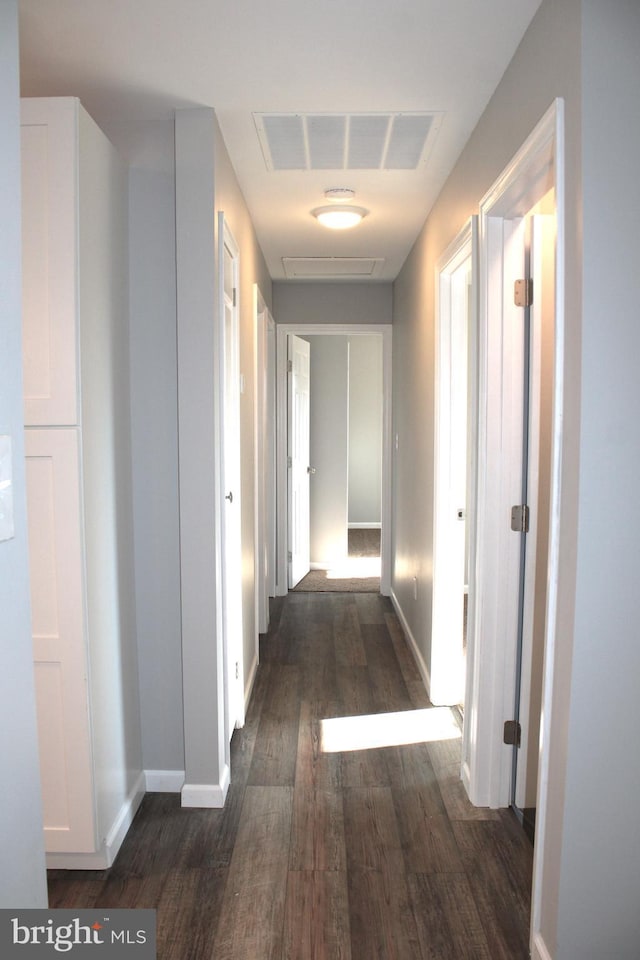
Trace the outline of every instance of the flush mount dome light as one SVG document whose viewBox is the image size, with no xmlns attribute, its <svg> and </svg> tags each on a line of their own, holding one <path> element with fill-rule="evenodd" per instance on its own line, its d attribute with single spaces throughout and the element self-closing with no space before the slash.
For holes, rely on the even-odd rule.
<svg viewBox="0 0 640 960">
<path fill-rule="evenodd" d="M 347 229 L 356 226 L 367 215 L 369 211 L 362 207 L 341 204 L 340 206 L 326 205 L 314 209 L 310 212 L 322 225 L 332 229 Z"/>
</svg>

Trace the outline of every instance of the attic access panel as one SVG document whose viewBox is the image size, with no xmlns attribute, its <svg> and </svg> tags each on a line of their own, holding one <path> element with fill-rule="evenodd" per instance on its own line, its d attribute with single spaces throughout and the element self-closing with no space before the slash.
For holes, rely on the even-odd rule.
<svg viewBox="0 0 640 960">
<path fill-rule="evenodd" d="M 384 264 L 384 258 L 323 257 L 283 257 L 282 261 L 286 279 L 311 279 L 315 280 L 328 279 L 358 279 L 373 278 L 379 275 Z"/>
<path fill-rule="evenodd" d="M 267 169 L 271 171 L 296 170 L 414 170 L 425 164 L 442 119 L 442 113 L 416 113 L 344 114 L 294 114 L 254 113 L 254 119 Z"/>
</svg>

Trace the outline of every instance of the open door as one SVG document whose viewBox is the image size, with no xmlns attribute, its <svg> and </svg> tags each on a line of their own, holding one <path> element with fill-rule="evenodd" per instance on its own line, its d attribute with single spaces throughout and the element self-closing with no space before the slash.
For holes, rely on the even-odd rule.
<svg viewBox="0 0 640 960">
<path fill-rule="evenodd" d="M 311 470 L 309 463 L 310 417 L 310 343 L 292 334 L 288 339 L 288 360 L 289 380 L 288 403 L 288 500 L 289 520 L 288 587 L 293 588 L 310 571 L 310 489 L 309 478 Z"/>
</svg>

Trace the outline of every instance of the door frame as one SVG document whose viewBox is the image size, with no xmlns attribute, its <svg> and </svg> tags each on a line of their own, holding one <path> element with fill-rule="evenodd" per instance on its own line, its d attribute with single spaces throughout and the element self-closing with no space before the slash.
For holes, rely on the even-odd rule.
<svg viewBox="0 0 640 960">
<path fill-rule="evenodd" d="M 478 217 L 473 215 L 436 263 L 435 425 L 434 450 L 435 473 L 434 494 L 434 533 L 431 661 L 429 694 L 433 703 L 455 705 L 464 697 L 461 682 L 450 675 L 454 669 L 451 638 L 458 634 L 462 645 L 463 618 L 462 607 L 464 584 L 460 584 L 460 591 L 452 590 L 452 582 L 457 580 L 461 557 L 451 547 L 450 531 L 453 520 L 450 493 L 452 482 L 451 464 L 449 455 L 452 426 L 451 393 L 451 372 L 454 360 L 451 332 L 453 323 L 452 276 L 470 259 L 472 293 L 468 323 L 469 343 L 465 363 L 469 358 L 467 396 L 468 420 L 465 440 L 467 444 L 466 527 L 469 535 L 473 532 L 475 520 L 473 501 L 476 435 L 475 430 L 475 374 L 477 310 L 477 295 Z"/>
<path fill-rule="evenodd" d="M 225 702 L 225 742 L 229 744 L 235 727 L 243 727 L 245 718 L 242 595 L 241 486 L 240 415 L 240 335 L 239 302 L 240 295 L 239 268 L 240 252 L 223 212 L 218 213 L 218 232 L 219 240 L 218 255 L 219 323 L 218 340 L 220 371 L 219 393 L 220 411 L 219 489 L 218 506 L 221 536 L 221 584 L 223 651 L 223 667 Z M 231 490 L 233 501 L 230 505 L 236 512 L 238 518 L 232 531 L 228 522 L 227 491 L 227 435 L 228 429 L 226 391 L 226 331 L 224 269 L 225 248 L 231 255 L 233 266 L 233 284 L 235 292 L 232 315 L 233 367 L 231 374 L 235 381 L 232 435 L 235 436 L 237 449 L 234 453 L 237 490 Z M 235 630 L 230 631 L 228 612 L 232 605 L 229 601 L 230 570 L 227 561 L 227 545 L 230 535 L 234 537 L 235 556 L 236 595 L 234 605 Z"/>
<path fill-rule="evenodd" d="M 276 348 L 276 453 L 277 459 L 276 474 L 277 496 L 277 573 L 276 592 L 279 597 L 288 593 L 287 552 L 288 535 L 287 481 L 287 346 L 289 333 L 300 336 L 337 335 L 350 337 L 375 334 L 382 336 L 383 354 L 383 439 L 382 462 L 382 519 L 381 542 L 381 594 L 390 595 L 391 579 L 391 448 L 392 424 L 391 414 L 392 406 L 392 324 L 292 324 L 276 324 L 277 343 Z"/>
<path fill-rule="evenodd" d="M 256 636 L 255 664 L 250 671 L 250 677 L 246 686 L 251 689 L 253 676 L 259 657 L 259 634 L 267 632 L 269 624 L 269 596 L 275 596 L 275 526 L 272 515 L 275 511 L 275 410 L 271 410 L 271 397 L 275 390 L 275 323 L 257 283 L 253 284 L 253 293 L 255 385 L 254 402 L 254 464 L 255 576 L 255 602 Z"/>
<path fill-rule="evenodd" d="M 558 97 L 480 203 L 480 233 L 478 388 L 478 441 L 476 539 L 471 565 L 476 601 L 469 623 L 468 649 L 472 650 L 473 664 L 467 675 L 467 715 L 464 727 L 462 778 L 473 803 L 497 808 L 509 805 L 511 782 L 511 750 L 502 744 L 502 725 L 512 714 L 515 695 L 514 638 L 508 641 L 499 629 L 503 569 L 495 531 L 509 524 L 493 491 L 502 479 L 503 450 L 501 446 L 503 369 L 500 342 L 502 318 L 488 303 L 493 269 L 501 272 L 501 264 L 491 260 L 489 247 L 496 222 L 527 213 L 553 186 L 556 210 L 555 319 L 550 510 L 544 666 L 532 904 L 531 944 L 534 957 L 540 955 L 540 911 L 543 878 L 552 712 L 553 674 L 556 638 L 561 505 L 562 433 L 564 344 L 564 101 Z"/>
</svg>

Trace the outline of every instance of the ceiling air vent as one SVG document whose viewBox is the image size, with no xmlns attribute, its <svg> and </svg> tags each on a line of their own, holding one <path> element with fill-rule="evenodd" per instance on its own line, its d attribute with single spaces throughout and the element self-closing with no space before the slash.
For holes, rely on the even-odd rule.
<svg viewBox="0 0 640 960">
<path fill-rule="evenodd" d="M 289 114 L 262 113 L 253 115 L 267 168 L 272 171 L 288 170 L 413 170 L 425 163 L 443 116 L 439 113 L 351 114 Z"/>
<path fill-rule="evenodd" d="M 315 280 L 328 279 L 370 279 L 380 275 L 384 262 L 384 258 L 315 257 L 284 257 L 282 260 L 286 279 L 311 279 Z"/>
</svg>

